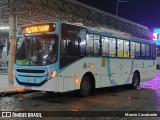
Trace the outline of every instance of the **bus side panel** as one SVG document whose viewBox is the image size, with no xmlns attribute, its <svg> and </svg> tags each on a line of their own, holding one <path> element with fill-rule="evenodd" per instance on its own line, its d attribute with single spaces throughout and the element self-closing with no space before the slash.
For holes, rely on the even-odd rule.
<svg viewBox="0 0 160 120">
<path fill-rule="evenodd" d="M 100 67 L 101 63 L 100 65 L 101 59 L 99 58 L 92 58 L 86 57 L 71 64 L 66 67 L 65 70 L 61 71 L 60 76 L 63 76 L 64 90 L 64 92 L 67 91 L 73 90 L 80 89 L 80 84 L 83 76 L 87 73 L 92 73 L 95 79 L 95 87 L 98 88 L 100 87 L 100 73 L 101 69 Z"/>
<path fill-rule="evenodd" d="M 89 72 L 93 74 L 95 79 L 95 88 L 120 85 L 127 84 L 131 83 L 132 78 L 131 77 L 133 73 L 133 69 L 134 63 L 131 64 L 131 60 L 124 59 L 108 58 L 97 58 L 95 57 L 91 58 L 87 57 L 73 63 L 65 68 L 65 70 L 60 73 L 60 76 L 63 76 L 64 92 L 67 91 L 78 89 L 80 89 L 80 85 L 82 77 L 87 73 Z"/>
<path fill-rule="evenodd" d="M 61 90 L 60 87 L 60 79 L 59 81 L 58 77 L 55 77 L 47 81 L 44 85 L 44 90 L 47 91 L 59 92 L 63 92 L 62 88 Z"/>
<path fill-rule="evenodd" d="M 146 60 L 146 67 L 147 73 L 146 77 L 147 79 L 151 79 L 154 78 L 155 73 L 156 69 L 155 71 L 156 66 L 155 61 Z"/>
<path fill-rule="evenodd" d="M 133 70 L 134 60 L 132 63 L 131 60 L 121 58 L 119 59 L 110 59 L 110 63 L 111 75 L 111 85 L 113 86 L 127 84 L 131 83 L 130 74 L 131 72 L 132 74 Z M 109 59 L 106 60 L 109 61 Z"/>
<path fill-rule="evenodd" d="M 63 79 L 64 85 L 64 89 L 63 87 L 64 91 L 74 90 L 75 88 L 75 78 L 73 77 L 64 77 Z"/>
<path fill-rule="evenodd" d="M 107 74 L 109 77 L 110 84 L 106 86 L 111 86 L 122 85 L 131 83 L 131 79 L 130 77 L 132 74 L 133 70 L 134 62 L 130 60 L 121 58 L 120 59 L 112 58 L 107 58 Z"/>
</svg>

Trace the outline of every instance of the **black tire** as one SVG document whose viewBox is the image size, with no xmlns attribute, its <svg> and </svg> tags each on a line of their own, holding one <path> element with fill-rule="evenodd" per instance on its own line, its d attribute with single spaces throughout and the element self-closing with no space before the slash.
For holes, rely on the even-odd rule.
<svg viewBox="0 0 160 120">
<path fill-rule="evenodd" d="M 135 89 L 139 86 L 140 82 L 140 78 L 138 73 L 136 72 L 133 74 L 131 87 Z"/>
<path fill-rule="evenodd" d="M 92 86 L 90 78 L 87 76 L 83 76 L 80 86 L 80 92 L 79 90 L 80 94 L 81 97 L 86 97 L 90 95 L 91 94 Z"/>
</svg>

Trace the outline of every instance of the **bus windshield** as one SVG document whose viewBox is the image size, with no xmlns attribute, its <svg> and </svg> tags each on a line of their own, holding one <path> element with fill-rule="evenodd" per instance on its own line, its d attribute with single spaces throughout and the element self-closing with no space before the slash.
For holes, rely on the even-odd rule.
<svg viewBox="0 0 160 120">
<path fill-rule="evenodd" d="M 17 39 L 16 56 L 16 64 L 21 65 L 35 66 L 42 65 L 48 65 L 53 63 L 57 61 L 58 49 L 58 36 L 56 35 L 38 35 L 34 36 L 25 36 Z"/>
</svg>

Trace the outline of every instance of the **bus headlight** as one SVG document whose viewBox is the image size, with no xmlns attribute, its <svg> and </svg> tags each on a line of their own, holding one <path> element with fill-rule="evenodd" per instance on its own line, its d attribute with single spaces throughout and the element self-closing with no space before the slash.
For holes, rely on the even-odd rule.
<svg viewBox="0 0 160 120">
<path fill-rule="evenodd" d="M 48 74 L 47 80 L 48 80 L 56 76 L 56 71 L 52 71 L 52 72 Z"/>
</svg>

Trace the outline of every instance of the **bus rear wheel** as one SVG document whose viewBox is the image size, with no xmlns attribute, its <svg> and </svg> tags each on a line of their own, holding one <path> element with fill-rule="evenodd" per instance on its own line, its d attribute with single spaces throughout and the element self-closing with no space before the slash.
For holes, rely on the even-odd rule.
<svg viewBox="0 0 160 120">
<path fill-rule="evenodd" d="M 80 86 L 80 96 L 82 97 L 86 97 L 90 95 L 91 93 L 92 88 L 91 79 L 87 76 L 83 76 Z"/>
<path fill-rule="evenodd" d="M 131 87 L 135 89 L 139 86 L 140 82 L 140 78 L 137 72 L 136 72 L 133 74 Z"/>
</svg>

